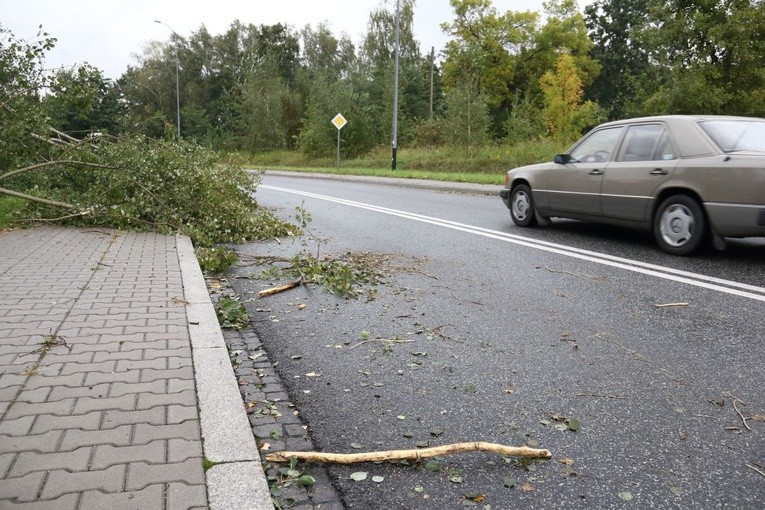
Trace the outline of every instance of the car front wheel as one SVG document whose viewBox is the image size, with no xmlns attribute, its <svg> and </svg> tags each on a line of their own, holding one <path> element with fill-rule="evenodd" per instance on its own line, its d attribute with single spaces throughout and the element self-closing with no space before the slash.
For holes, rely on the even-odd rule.
<svg viewBox="0 0 765 510">
<path fill-rule="evenodd" d="M 688 255 L 698 249 L 704 239 L 706 228 L 706 221 L 701 207 L 695 199 L 685 195 L 673 195 L 664 200 L 660 206 L 654 219 L 654 236 L 661 249 L 671 254 L 678 255 Z"/>
<path fill-rule="evenodd" d="M 510 211 L 513 222 L 520 227 L 531 227 L 536 225 L 535 207 L 533 197 L 530 188 L 524 184 L 520 184 L 512 189 L 510 204 Z"/>
</svg>

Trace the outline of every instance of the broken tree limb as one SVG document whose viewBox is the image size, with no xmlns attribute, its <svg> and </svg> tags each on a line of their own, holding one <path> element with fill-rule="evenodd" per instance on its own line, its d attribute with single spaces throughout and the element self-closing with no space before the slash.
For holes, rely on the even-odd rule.
<svg viewBox="0 0 765 510">
<path fill-rule="evenodd" d="M 79 210 L 76 206 L 61 202 L 53 201 L 14 191 L 0 187 L 0 194 L 2 194 L 15 197 L 34 202 L 41 203 L 47 205 L 64 208 L 72 210 Z"/>
<path fill-rule="evenodd" d="M 475 451 L 494 453 L 505 456 L 510 456 L 536 458 L 549 458 L 553 455 L 549 450 L 526 447 L 515 447 L 492 443 L 482 442 L 465 442 L 427 448 L 403 450 L 394 450 L 346 454 L 298 451 L 288 451 L 276 452 L 266 455 L 266 460 L 270 462 L 289 462 L 292 456 L 301 461 L 343 464 L 405 460 L 418 460 L 424 458 Z"/>
<path fill-rule="evenodd" d="M 302 278 L 301 278 L 287 284 L 262 290 L 258 294 L 259 297 L 265 297 L 269 296 L 300 286 L 302 282 Z"/>
<path fill-rule="evenodd" d="M 0 180 L 19 174 L 32 171 L 42 168 L 54 166 L 60 166 L 81 167 L 101 169 L 113 169 L 114 167 L 108 165 L 71 160 L 57 160 L 53 161 L 48 161 L 10 171 L 0 175 Z"/>
</svg>

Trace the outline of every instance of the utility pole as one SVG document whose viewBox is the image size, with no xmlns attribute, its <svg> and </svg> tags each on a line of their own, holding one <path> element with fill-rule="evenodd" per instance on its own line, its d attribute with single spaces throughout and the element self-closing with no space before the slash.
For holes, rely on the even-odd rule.
<svg viewBox="0 0 765 510">
<path fill-rule="evenodd" d="M 393 125 L 392 128 L 392 170 L 396 171 L 397 163 L 397 135 L 398 113 L 399 65 L 399 56 L 400 50 L 399 46 L 400 42 L 400 0 L 397 0 L 396 5 L 395 32 L 395 58 L 394 81 Z"/>
<path fill-rule="evenodd" d="M 429 119 L 432 120 L 433 116 L 433 104 L 434 82 L 434 46 L 432 46 L 431 49 L 430 62 L 431 60 L 430 73 L 430 100 L 429 115 Z"/>
<path fill-rule="evenodd" d="M 179 142 L 181 139 L 180 108 L 179 78 L 179 55 L 177 45 L 175 49 L 176 63 L 176 114 L 177 134 L 177 138 Z M 154 20 L 155 22 L 164 26 L 171 30 L 173 35 L 177 35 L 173 28 L 163 22 L 159 20 Z"/>
</svg>

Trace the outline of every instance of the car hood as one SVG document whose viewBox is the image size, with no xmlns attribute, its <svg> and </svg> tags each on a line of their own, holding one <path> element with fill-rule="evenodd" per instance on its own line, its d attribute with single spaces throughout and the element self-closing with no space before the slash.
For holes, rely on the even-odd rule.
<svg viewBox="0 0 765 510">
<path fill-rule="evenodd" d="M 544 170 L 549 168 L 554 163 L 550 162 L 545 162 L 547 163 L 542 163 L 517 167 L 512 169 L 507 173 L 516 172 L 531 171 Z"/>
</svg>

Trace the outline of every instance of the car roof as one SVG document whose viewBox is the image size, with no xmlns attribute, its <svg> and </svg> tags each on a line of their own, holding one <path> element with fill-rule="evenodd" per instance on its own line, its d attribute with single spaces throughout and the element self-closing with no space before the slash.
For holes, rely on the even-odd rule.
<svg viewBox="0 0 765 510">
<path fill-rule="evenodd" d="M 750 120 L 765 121 L 763 118 L 725 115 L 658 115 L 656 116 L 651 116 L 623 119 L 608 122 L 600 125 L 603 126 L 620 125 L 626 123 L 636 123 L 649 122 L 666 121 L 695 122 L 709 120 Z"/>
<path fill-rule="evenodd" d="M 716 153 L 720 153 L 720 149 L 706 136 L 701 134 L 697 126 L 699 122 L 712 120 L 765 121 L 765 119 L 752 117 L 716 115 L 660 115 L 619 120 L 608 122 L 600 125 L 595 129 L 655 122 L 661 122 L 667 125 L 674 136 L 673 140 L 679 150 L 680 157 L 695 157 L 708 156 Z"/>
</svg>

